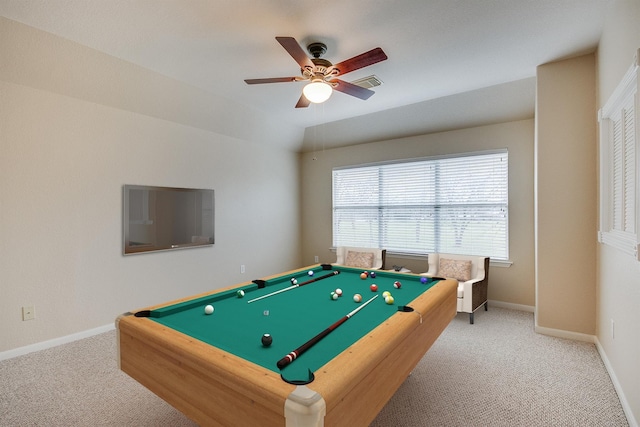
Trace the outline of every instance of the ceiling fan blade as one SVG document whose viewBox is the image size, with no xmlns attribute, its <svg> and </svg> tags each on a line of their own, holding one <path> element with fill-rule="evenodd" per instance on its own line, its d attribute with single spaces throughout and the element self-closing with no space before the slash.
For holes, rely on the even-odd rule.
<svg viewBox="0 0 640 427">
<path fill-rule="evenodd" d="M 300 66 L 302 68 L 307 66 L 314 67 L 313 63 L 299 44 L 293 37 L 276 37 L 276 39 L 283 47 L 293 58 Z"/>
<path fill-rule="evenodd" d="M 336 90 L 363 100 L 366 100 L 372 96 L 375 92 L 348 82 L 338 79 L 334 79 L 330 82 L 338 84 L 333 88 Z"/>
<path fill-rule="evenodd" d="M 305 94 L 301 94 L 301 96 L 298 101 L 295 107 L 296 108 L 306 108 L 310 105 L 310 101 L 303 95 Z"/>
<path fill-rule="evenodd" d="M 289 82 L 295 81 L 298 79 L 295 77 L 281 77 L 277 78 L 271 78 L 249 79 L 245 79 L 246 84 L 263 84 L 268 83 Z"/>
<path fill-rule="evenodd" d="M 343 61 L 333 66 L 332 70 L 336 69 L 339 71 L 339 75 L 343 75 L 352 71 L 386 60 L 387 56 L 382 49 L 378 47 L 369 51 L 349 59 Z"/>
</svg>

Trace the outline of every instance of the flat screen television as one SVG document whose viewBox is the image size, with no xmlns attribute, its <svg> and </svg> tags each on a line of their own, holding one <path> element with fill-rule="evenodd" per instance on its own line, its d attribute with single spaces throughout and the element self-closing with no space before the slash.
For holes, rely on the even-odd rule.
<svg viewBox="0 0 640 427">
<path fill-rule="evenodd" d="M 155 251 L 188 248 L 213 245 L 214 241 L 214 209 L 215 205 L 214 190 L 206 189 L 174 188 L 136 185 L 124 185 L 123 222 L 124 228 L 123 251 L 124 255 Z"/>
</svg>

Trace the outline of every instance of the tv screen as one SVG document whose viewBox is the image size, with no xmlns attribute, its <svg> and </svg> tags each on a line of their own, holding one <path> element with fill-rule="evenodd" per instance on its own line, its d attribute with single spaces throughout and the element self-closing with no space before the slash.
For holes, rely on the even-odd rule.
<svg viewBox="0 0 640 427">
<path fill-rule="evenodd" d="M 124 185 L 124 241 L 123 250 L 124 254 L 130 254 L 154 251 L 186 248 L 210 245 L 214 244 L 214 190 L 146 186 L 136 185 Z"/>
</svg>

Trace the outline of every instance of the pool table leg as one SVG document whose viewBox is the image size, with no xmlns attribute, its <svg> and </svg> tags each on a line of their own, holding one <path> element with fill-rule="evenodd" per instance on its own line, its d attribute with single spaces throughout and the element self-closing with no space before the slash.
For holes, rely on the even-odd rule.
<svg viewBox="0 0 640 427">
<path fill-rule="evenodd" d="M 286 427 L 324 427 L 324 418 L 326 414 L 326 404 L 323 398 L 316 392 L 303 385 L 304 386 L 297 386 L 295 390 L 290 394 L 285 402 L 285 409 Z"/>
</svg>

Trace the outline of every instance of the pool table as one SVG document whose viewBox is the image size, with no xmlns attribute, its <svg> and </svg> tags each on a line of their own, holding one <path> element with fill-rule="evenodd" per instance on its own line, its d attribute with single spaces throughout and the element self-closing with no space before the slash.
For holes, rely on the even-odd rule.
<svg viewBox="0 0 640 427">
<path fill-rule="evenodd" d="M 116 319 L 119 367 L 126 373 L 200 425 L 239 426 L 368 426 L 456 314 L 456 283 L 451 280 L 426 279 L 418 275 L 374 270 L 375 276 L 362 276 L 363 270 L 339 265 L 318 264 L 167 303 L 123 314 Z M 276 362 L 323 332 L 327 334 L 281 369 Z M 263 334 L 270 334 L 273 342 L 266 347 L 262 342 Z M 386 302 L 382 294 L 388 290 L 395 300 Z M 210 315 L 204 312 L 208 304 L 214 309 Z M 330 295 L 338 289 L 343 290 L 340 297 Z M 361 303 L 354 300 L 354 294 L 362 295 Z M 377 284 L 377 290 L 371 290 L 371 284 Z"/>
</svg>

